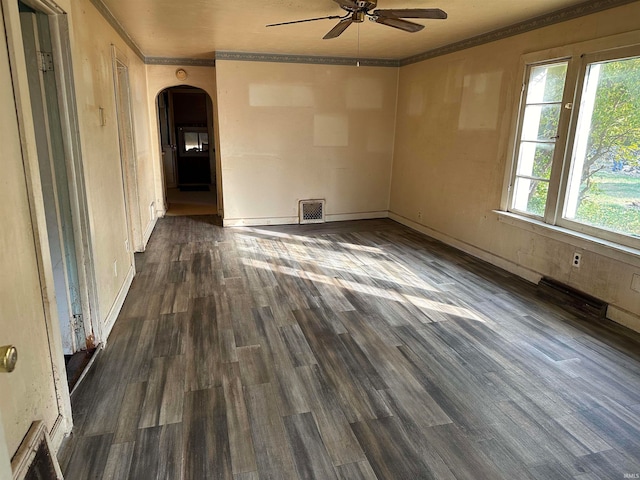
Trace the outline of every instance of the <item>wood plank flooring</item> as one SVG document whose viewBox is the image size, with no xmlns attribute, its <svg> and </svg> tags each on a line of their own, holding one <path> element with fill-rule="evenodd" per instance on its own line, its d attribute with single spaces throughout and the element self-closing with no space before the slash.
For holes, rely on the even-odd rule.
<svg viewBox="0 0 640 480">
<path fill-rule="evenodd" d="M 75 428 L 59 455 L 66 479 L 225 479 L 236 480 L 275 479 L 620 479 L 640 473 L 640 336 L 610 322 L 584 318 L 536 296 L 533 285 L 387 220 L 307 226 L 221 229 L 213 217 L 167 217 L 159 221 L 145 253 L 136 255 L 138 273 L 107 345 L 72 398 Z"/>
</svg>

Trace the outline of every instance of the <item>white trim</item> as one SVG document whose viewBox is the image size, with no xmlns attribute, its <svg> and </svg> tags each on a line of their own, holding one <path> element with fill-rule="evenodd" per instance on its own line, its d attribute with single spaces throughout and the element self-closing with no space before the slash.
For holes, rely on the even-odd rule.
<svg viewBox="0 0 640 480">
<path fill-rule="evenodd" d="M 65 419 L 60 415 L 59 415 L 54 424 L 49 435 L 50 441 L 50 445 L 53 452 L 57 452 L 59 449 L 65 437 L 69 432 L 65 431 L 66 425 Z"/>
<path fill-rule="evenodd" d="M 5 478 L 9 479 L 12 475 L 11 466 L 7 444 L 3 427 L 4 423 L 2 417 L 2 413 L 0 410 L 0 478 Z M 0 27 L 0 31 L 2 30 Z M 0 10 L 1 12 L 1 5 Z"/>
<path fill-rule="evenodd" d="M 609 319 L 617 323 L 637 332 L 640 332 L 640 316 L 628 311 L 613 305 L 608 305 L 606 316 Z"/>
<path fill-rule="evenodd" d="M 24 480 L 28 473 L 28 471 L 35 458 L 41 444 L 44 443 L 50 457 L 56 479 L 64 479 L 56 455 L 56 450 L 53 446 L 49 435 L 46 426 L 43 421 L 34 421 L 28 431 L 13 459 L 12 464 L 13 474 L 12 476 L 13 480 Z"/>
<path fill-rule="evenodd" d="M 51 373 L 56 396 L 56 406 L 62 434 L 70 433 L 72 427 L 72 412 L 66 379 L 60 327 L 58 321 L 55 296 L 49 293 L 54 291 L 53 271 L 49 248 L 39 166 L 38 154 L 36 150 L 35 129 L 28 85 L 28 78 L 25 60 L 20 18 L 17 4 L 9 0 L 1 0 L 1 7 L 12 79 L 13 83 L 12 87 L 15 104 L 30 214 L 30 220 L 33 233 L 35 252 L 42 299 L 43 314 L 49 347 L 49 356 L 51 364 Z M 69 116 L 75 119 L 75 111 L 68 102 L 61 106 L 62 110 L 69 109 Z M 61 118 L 63 130 L 67 127 L 65 119 Z"/>
<path fill-rule="evenodd" d="M 60 112 L 65 153 L 67 157 L 67 171 L 77 258 L 85 336 L 95 338 L 100 336 L 100 328 L 98 304 L 98 290 L 95 273 L 95 264 L 91 237 L 87 195 L 79 132 L 73 71 L 70 42 L 68 19 L 66 15 L 50 16 L 51 32 L 56 64 L 62 67 L 55 70 L 60 99 Z"/>
<path fill-rule="evenodd" d="M 494 210 L 497 215 L 499 221 L 515 227 L 524 229 L 528 231 L 593 253 L 640 268 L 640 250 L 635 249 L 596 237 L 558 226 L 548 224 L 538 220 L 522 216 L 509 212 Z"/>
<path fill-rule="evenodd" d="M 144 250 L 137 172 L 138 166 L 137 150 L 135 134 L 135 123 L 131 103 L 131 92 L 129 74 L 129 62 L 127 57 L 116 45 L 112 44 L 112 69 L 116 118 L 119 146 L 123 191 L 129 243 L 131 247 L 131 254 Z M 119 70 L 124 71 L 125 82 L 123 83 L 119 75 Z"/>
<path fill-rule="evenodd" d="M 157 210 L 154 210 L 154 215 L 147 226 L 143 235 L 143 247 L 146 248 L 146 247 L 155 227 L 157 222 L 158 214 Z"/>
<path fill-rule="evenodd" d="M 135 274 L 135 266 L 131 265 L 124 282 L 121 287 L 107 316 L 103 324 L 103 343 L 106 345 L 107 340 L 110 333 L 121 310 L 127 295 Z"/>
<path fill-rule="evenodd" d="M 62 15 L 66 12 L 54 2 L 50 0 L 22 0 L 25 4 L 29 6 L 35 10 L 39 11 L 48 15 Z"/>
<path fill-rule="evenodd" d="M 283 225 L 299 224 L 297 216 L 290 216 L 286 217 L 275 217 L 253 218 L 243 218 L 229 219 L 227 218 L 223 219 L 223 226 L 226 227 L 249 226 Z"/>
<path fill-rule="evenodd" d="M 80 385 L 92 367 L 98 355 L 104 348 L 104 343 L 100 343 L 96 348 L 89 361 L 83 370 L 80 376 L 75 383 L 73 388 L 70 393 L 70 395 L 72 398 L 74 394 L 78 389 Z"/>
<path fill-rule="evenodd" d="M 348 221 L 353 220 L 377 219 L 382 218 L 388 218 L 389 213 L 386 209 L 381 211 L 361 212 L 354 213 L 334 214 L 326 214 L 325 217 L 326 222 Z"/>
<path fill-rule="evenodd" d="M 296 215 L 289 217 L 275 217 L 253 218 L 247 218 L 223 219 L 223 227 L 229 227 L 252 226 L 283 225 L 288 225 L 299 224 L 299 219 Z M 369 219 L 388 218 L 390 213 L 385 210 L 380 211 L 364 212 L 337 214 L 325 214 L 326 223 L 332 222 Z"/>
<path fill-rule="evenodd" d="M 516 275 L 532 283 L 537 284 L 543 276 L 539 273 L 521 266 L 511 261 L 479 248 L 438 231 L 432 229 L 395 213 L 389 211 L 389 218 L 410 228 L 442 242 L 482 260 Z"/>
</svg>

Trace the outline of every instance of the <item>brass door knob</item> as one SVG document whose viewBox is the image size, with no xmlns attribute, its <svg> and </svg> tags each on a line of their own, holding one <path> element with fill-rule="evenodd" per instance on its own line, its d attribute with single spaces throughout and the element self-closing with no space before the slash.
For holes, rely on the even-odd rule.
<svg viewBox="0 0 640 480">
<path fill-rule="evenodd" d="M 14 346 L 10 345 L 0 346 L 0 373 L 8 373 L 12 372 L 15 368 L 17 361 L 17 350 Z"/>
</svg>

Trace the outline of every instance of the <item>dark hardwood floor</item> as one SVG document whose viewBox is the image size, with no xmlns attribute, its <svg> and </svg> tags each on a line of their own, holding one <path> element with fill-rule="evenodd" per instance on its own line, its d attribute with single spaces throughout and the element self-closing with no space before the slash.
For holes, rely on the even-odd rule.
<svg viewBox="0 0 640 480">
<path fill-rule="evenodd" d="M 640 473 L 640 336 L 613 323 L 574 315 L 537 296 L 533 285 L 388 220 L 305 226 L 221 229 L 212 217 L 173 217 L 160 219 L 146 251 L 136 257 L 138 273 L 107 344 L 73 398 L 74 433 L 60 452 L 60 461 L 67 480 L 94 479 L 346 479 L 620 479 Z"/>
</svg>

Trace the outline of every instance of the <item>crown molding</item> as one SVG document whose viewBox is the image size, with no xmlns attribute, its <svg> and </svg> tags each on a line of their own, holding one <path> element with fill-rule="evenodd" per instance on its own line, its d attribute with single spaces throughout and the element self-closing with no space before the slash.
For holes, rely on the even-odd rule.
<svg viewBox="0 0 640 480">
<path fill-rule="evenodd" d="M 420 53 L 400 60 L 399 65 L 404 66 L 419 62 L 436 57 L 452 53 L 510 37 L 548 26 L 620 6 L 635 2 L 638 0 L 589 0 L 589 1 L 572 6 L 546 14 L 460 41 Z"/>
<path fill-rule="evenodd" d="M 103 17 L 114 29 L 123 40 L 144 63 L 145 57 L 141 50 L 132 38 L 128 34 L 124 28 L 120 23 L 113 15 L 106 5 L 100 0 L 89 0 Z"/>
<path fill-rule="evenodd" d="M 449 54 L 521 34 L 541 28 L 628 4 L 637 2 L 639 0 L 591 0 L 498 29 L 398 60 L 390 59 L 383 59 L 298 55 L 221 51 L 215 52 L 215 59 L 159 57 L 146 57 L 138 46 L 111 12 L 102 0 L 91 0 L 91 2 L 108 23 L 113 27 L 123 40 L 145 64 L 158 65 L 215 66 L 215 60 L 231 60 L 257 62 L 292 63 L 326 65 L 389 67 L 400 67 L 420 62 L 432 58 Z"/>
<path fill-rule="evenodd" d="M 333 65 L 355 66 L 359 63 L 360 66 L 386 67 L 399 67 L 399 60 L 381 59 L 342 57 L 311 56 L 303 55 L 291 55 L 260 53 L 218 51 L 216 54 L 216 60 L 231 60 L 257 62 L 291 63 L 310 64 Z"/>
<path fill-rule="evenodd" d="M 172 57 L 144 57 L 145 64 L 152 65 L 163 65 L 186 66 L 204 66 L 211 67 L 215 66 L 215 59 L 186 58 Z"/>
</svg>

